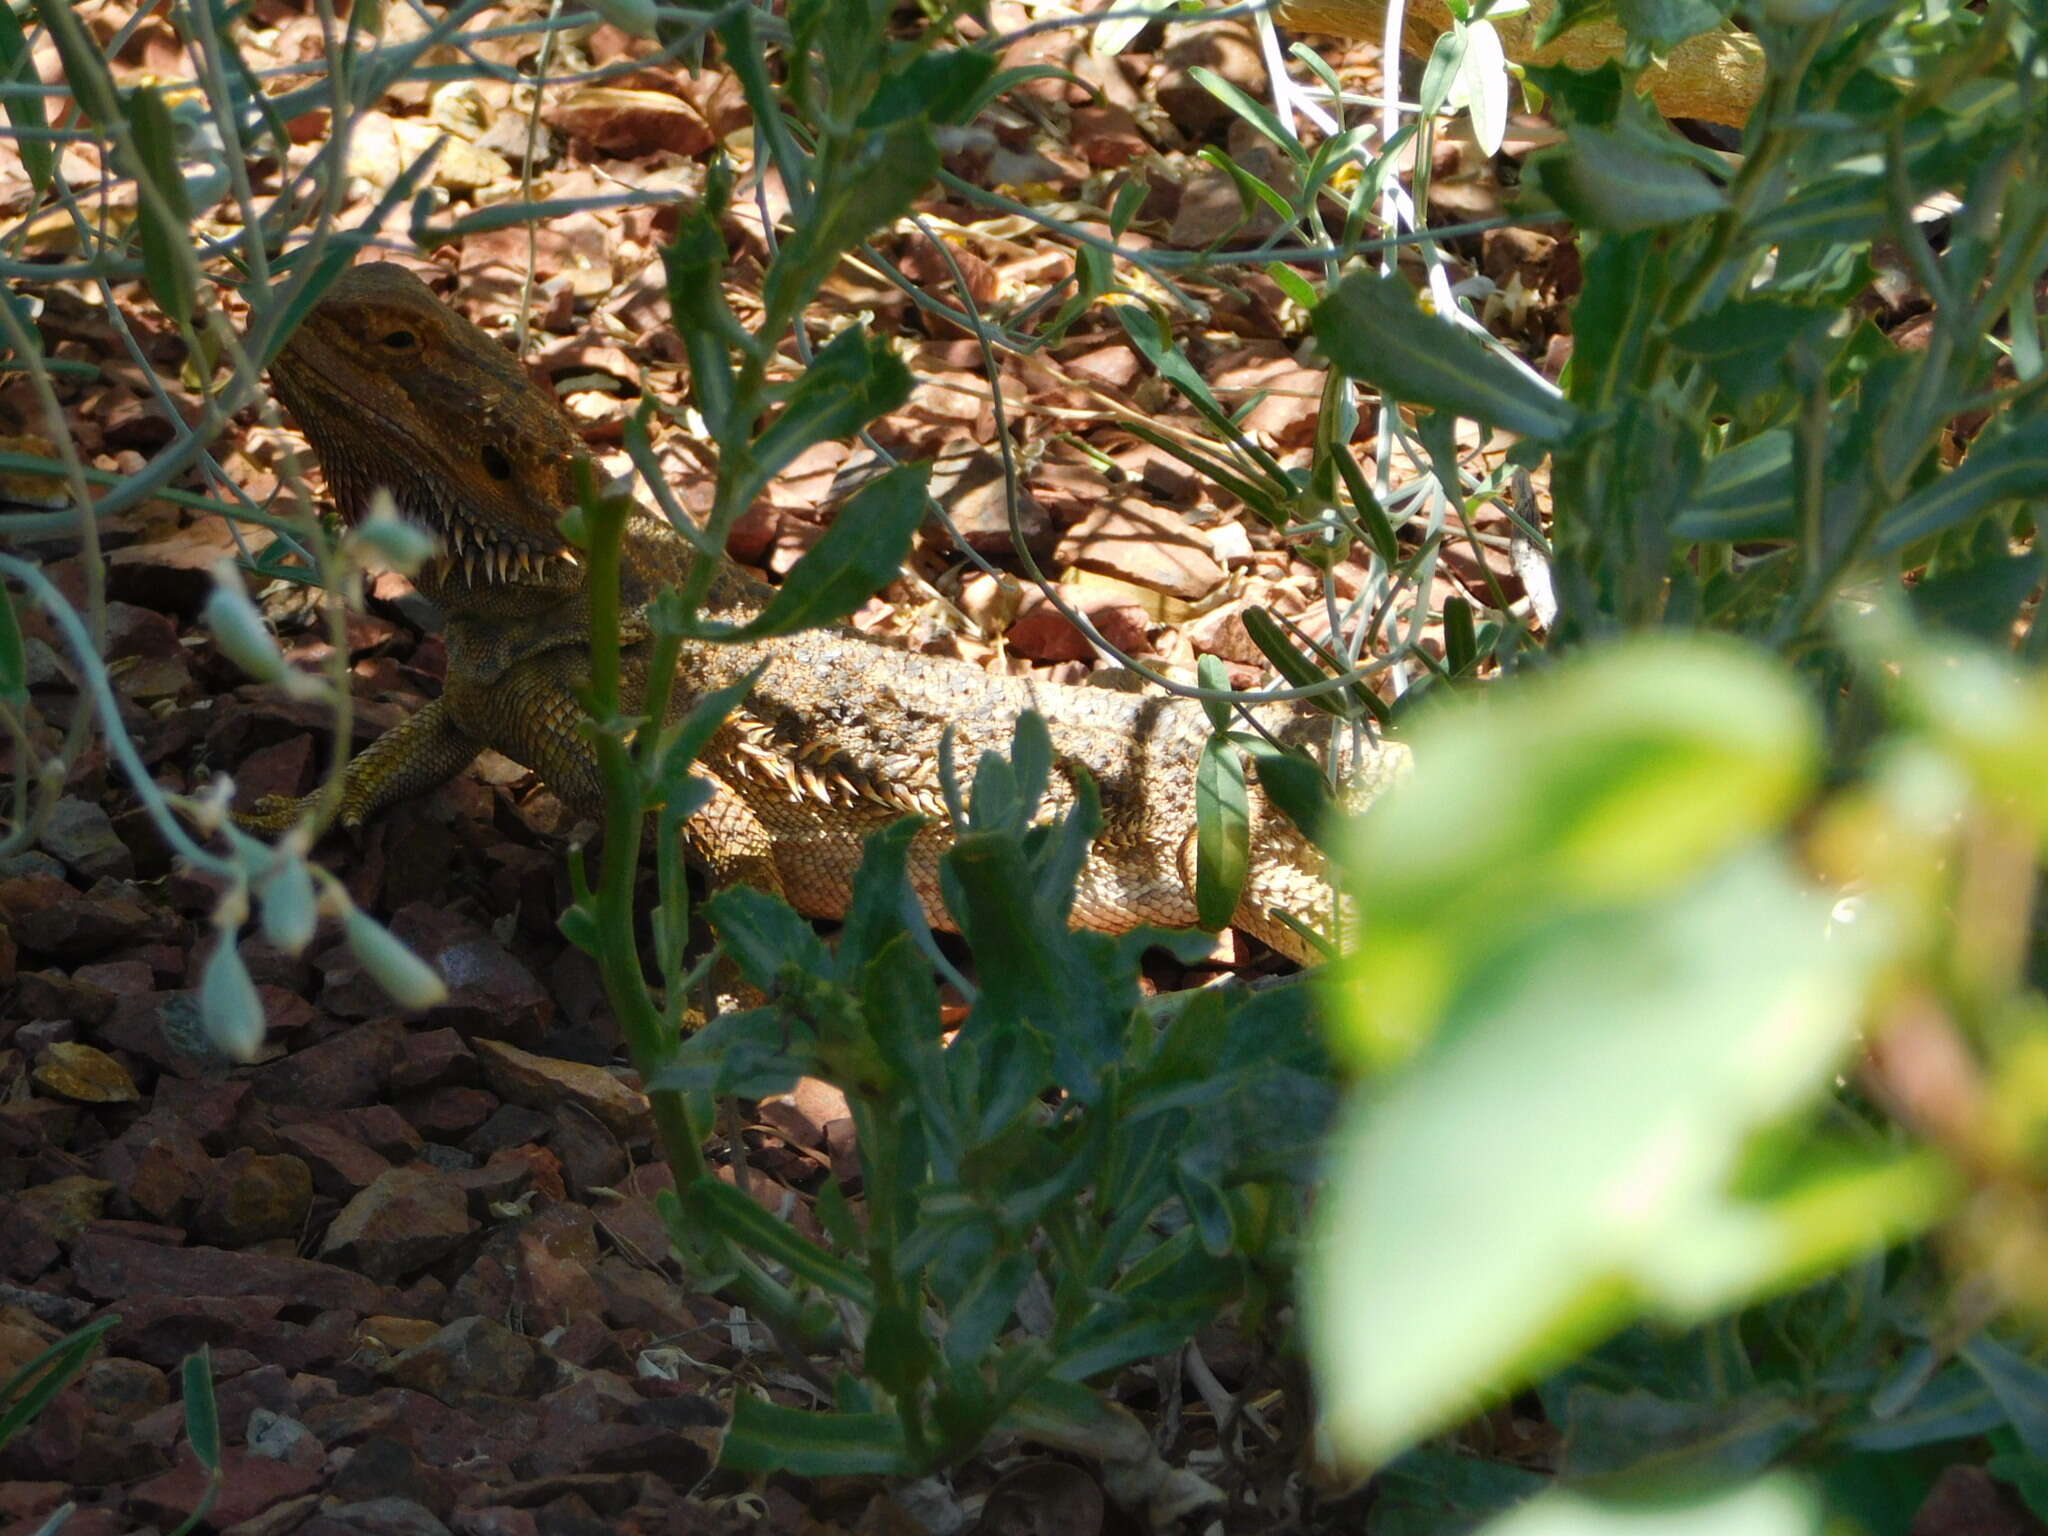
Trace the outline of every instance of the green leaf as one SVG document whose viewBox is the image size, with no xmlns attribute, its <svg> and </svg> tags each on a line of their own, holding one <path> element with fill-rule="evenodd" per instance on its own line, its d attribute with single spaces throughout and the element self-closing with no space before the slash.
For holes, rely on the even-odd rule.
<svg viewBox="0 0 2048 1536">
<path fill-rule="evenodd" d="M 2048 416 L 2038 416 L 1987 442 L 1981 438 L 1961 465 L 1941 475 L 1887 512 L 1880 522 L 1872 544 L 1875 553 L 1887 554 L 1962 524 L 1999 502 L 2025 497 L 2038 497 L 2048 486 Z"/>
<path fill-rule="evenodd" d="M 106 60 L 69 0 L 32 0 L 34 11 L 42 21 L 63 65 L 63 82 L 87 117 L 101 129 L 111 131 L 122 119 L 118 96 Z"/>
<path fill-rule="evenodd" d="M 1701 359 L 1709 375 L 1734 407 L 1745 406 L 1768 392 L 1786 387 L 1786 361 L 1801 344 L 1818 341 L 1836 319 L 1833 309 L 1766 298 L 1732 300 L 1672 331 L 1671 340 L 1678 349 Z"/>
<path fill-rule="evenodd" d="M 933 178 L 939 166 L 939 152 L 929 124 L 921 118 L 905 118 L 856 135 L 852 147 L 826 167 L 808 221 L 799 224 L 782 247 L 764 279 L 764 300 L 773 312 L 794 312 L 808 300 L 841 256 L 902 216 Z"/>
<path fill-rule="evenodd" d="M 909 398 L 913 380 L 908 368 L 887 344 L 859 326 L 850 326 L 817 352 L 780 413 L 752 445 L 752 467 L 733 498 L 735 506 L 749 506 L 771 478 L 799 454 L 818 443 L 848 437 Z M 907 472 L 911 467 L 903 465 L 889 475 Z"/>
<path fill-rule="evenodd" d="M 1289 686 L 1308 687 L 1326 681 L 1330 674 L 1296 647 L 1286 632 L 1266 608 L 1256 605 L 1244 610 L 1242 617 L 1250 638 Z M 1342 713 L 1342 706 L 1333 693 L 1313 695 L 1305 702 L 1328 713 Z"/>
<path fill-rule="evenodd" d="M 713 214 L 702 209 L 679 220 L 674 239 L 661 249 L 673 327 L 681 339 L 689 361 L 693 397 L 714 439 L 722 442 L 728 432 L 745 431 L 747 424 L 732 422 L 734 384 L 733 350 L 749 356 L 757 349 L 756 340 L 739 325 L 724 297 L 723 280 L 728 252 Z"/>
<path fill-rule="evenodd" d="M 1334 1185 L 1320 1208 L 1322 1240 L 1310 1279 L 1313 1353 L 1324 1379 L 1331 1432 L 1344 1454 L 1371 1462 L 1405 1447 L 1558 1365 L 1643 1310 L 1686 1324 L 1805 1274 L 1814 1257 L 1802 1216 L 1733 1200 L 1727 1192 L 1750 1135 L 1825 1090 L 1862 1014 L 1866 978 L 1884 952 L 1876 921 L 1854 937 L 1827 929 L 1830 904 L 1773 849 L 1755 848 L 1673 892 L 1634 904 L 1540 919 L 1470 960 L 1443 1002 L 1438 1028 L 1415 1063 L 1356 1107 L 1336 1146 Z M 1839 1262 L 1841 1245 L 1879 1249 L 1902 1235 L 1883 1213 L 1829 1235 L 1829 1259 Z M 1340 1023 L 1354 1022 L 1361 997 L 1356 988 L 1332 998 Z M 1473 894 L 1442 920 L 1500 910 Z"/>
<path fill-rule="evenodd" d="M 1679 537 L 1706 542 L 1728 542 L 1789 537 L 1793 531 L 1792 434 L 1787 428 L 1770 429 L 1709 458 L 1699 480 L 1672 522 L 1672 532 Z"/>
<path fill-rule="evenodd" d="M 1342 862 L 1363 917 L 1356 972 L 1363 988 L 1350 1042 L 1371 1062 L 1395 1059 L 1425 1035 L 1457 980 L 1485 949 L 1539 914 L 1612 906 L 1671 889 L 1778 826 L 1808 792 L 1819 757 L 1818 732 L 1807 696 L 1772 657 L 1728 640 L 1674 636 L 1631 642 L 1487 693 L 1481 701 L 1420 720 L 1409 740 L 1422 771 L 1394 786 L 1356 826 Z"/>
<path fill-rule="evenodd" d="M 1374 1475 L 1374 1498 L 1366 1536 L 1444 1536 L 1448 1533 L 1470 1531 L 1479 1520 L 1524 1500 L 1551 1485 L 1550 1478 L 1523 1468 L 1437 1446 L 1423 1446 L 1399 1458 Z"/>
<path fill-rule="evenodd" d="M 49 1402 L 80 1373 L 105 1334 L 121 1320 L 115 1314 L 88 1323 L 32 1357 L 0 1385 L 0 1447 L 4 1447 L 12 1437 L 33 1420 Z"/>
<path fill-rule="evenodd" d="M 900 573 L 912 539 L 926 512 L 930 471 L 928 463 L 895 466 L 865 486 L 842 507 L 821 539 L 796 565 L 758 616 L 724 638 L 734 643 L 763 639 L 836 622 L 857 608 Z"/>
<path fill-rule="evenodd" d="M 1997 557 L 1964 567 L 1947 569 L 1921 580 L 1908 594 L 1908 604 L 1916 619 L 1964 634 L 1991 646 L 2006 643 L 2021 609 L 2042 578 L 2040 557 L 2032 553 Z"/>
<path fill-rule="evenodd" d="M 37 93 L 0 97 L 0 103 L 17 132 L 14 140 L 37 197 L 49 189 L 56 161 L 56 146 L 51 140 L 36 136 L 49 128 L 44 99 Z M 12 6 L 0 6 L 0 85 L 40 86 L 26 36 Z"/>
<path fill-rule="evenodd" d="M 768 664 L 763 661 L 734 683 L 700 696 L 682 720 L 665 728 L 651 787 L 663 804 L 664 811 L 679 810 L 693 766 L 714 735 L 736 709 L 740 707 Z M 661 615 L 665 605 L 658 600 L 653 609 Z M 669 620 L 656 618 L 657 631 Z"/>
<path fill-rule="evenodd" d="M 784 1407 L 744 1393 L 737 1398 L 719 1455 L 718 1466 L 727 1471 L 758 1474 L 785 1473 L 801 1477 L 846 1476 L 913 1476 L 920 1470 L 909 1457 L 899 1416 L 888 1413 L 816 1412 Z"/>
<path fill-rule="evenodd" d="M 1732 3 L 1722 3 L 1718 0 L 1613 0 L 1614 13 L 1631 39 L 1642 42 L 1654 53 L 1663 54 L 1680 42 L 1721 27 L 1732 8 Z"/>
<path fill-rule="evenodd" d="M 27 676 L 24 638 L 14 609 L 12 597 L 4 583 L 0 583 L 0 701 L 19 709 L 26 700 Z"/>
<path fill-rule="evenodd" d="M 1267 797 L 1303 834 L 1320 847 L 1329 829 L 1336 802 L 1323 769 L 1307 757 L 1263 743 L 1249 749 L 1261 789 Z"/>
<path fill-rule="evenodd" d="M 790 1225 L 767 1212 L 748 1195 L 708 1174 L 690 1185 L 680 1196 L 684 1209 L 693 1223 L 713 1229 L 766 1261 L 786 1267 L 796 1278 L 866 1309 L 874 1305 L 872 1286 L 864 1274 L 797 1233 Z"/>
<path fill-rule="evenodd" d="M 1395 399 L 1448 411 L 1546 444 L 1560 441 L 1578 424 L 1578 409 L 1488 351 L 1480 341 L 1453 324 L 1425 313 L 1404 277 L 1360 272 L 1349 277 L 1313 311 L 1312 328 L 1322 350 L 1346 375 L 1366 381 Z"/>
<path fill-rule="evenodd" d="M 1722 211 L 1727 205 L 1726 195 L 1696 165 L 1638 130 L 1627 125 L 1613 130 L 1579 126 L 1565 142 L 1533 158 L 1528 168 L 1537 185 L 1569 216 L 1588 228 L 1619 234 L 1668 226 Z"/>
<path fill-rule="evenodd" d="M 1228 926 L 1242 895 L 1249 868 L 1249 805 L 1243 751 L 1226 736 L 1218 734 L 1205 743 L 1197 768 L 1195 792 L 1197 841 L 1196 896 L 1199 924 L 1213 932 Z"/>
<path fill-rule="evenodd" d="M 145 281 L 159 307 L 183 329 L 192 323 L 194 293 L 200 279 L 190 231 L 191 211 L 175 153 L 175 128 L 161 92 L 153 86 L 136 89 L 127 100 L 127 118 L 136 163 L 130 166 L 140 184 L 137 210 L 141 257 Z"/>
<path fill-rule="evenodd" d="M 218 1474 L 222 1464 L 222 1449 L 217 1405 L 214 1392 L 210 1346 L 203 1345 L 183 1360 L 181 1371 L 182 1395 L 187 1438 L 199 1463 L 209 1471 Z"/>
<path fill-rule="evenodd" d="M 921 119 L 928 123 L 951 124 L 969 121 L 984 102 L 998 63 L 994 53 L 971 49 L 950 49 L 919 54 L 906 68 L 884 79 L 860 115 L 858 126 L 871 129 L 907 119 Z"/>
<path fill-rule="evenodd" d="M 742 883 L 717 890 L 702 906 L 705 917 L 717 931 L 724 948 L 749 983 L 764 992 L 771 992 L 785 971 L 794 970 L 817 976 L 832 974 L 831 956 L 811 925 L 780 898 Z"/>
<path fill-rule="evenodd" d="M 1979 1334 L 1963 1345 L 1959 1353 L 1992 1392 L 2028 1455 L 2048 1458 L 2048 1368 L 2022 1356 L 1987 1334 Z"/>
</svg>

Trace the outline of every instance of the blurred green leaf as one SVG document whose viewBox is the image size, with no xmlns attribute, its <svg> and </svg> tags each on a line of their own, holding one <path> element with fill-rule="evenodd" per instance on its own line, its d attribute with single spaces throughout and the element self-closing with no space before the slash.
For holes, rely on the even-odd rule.
<svg viewBox="0 0 2048 1536">
<path fill-rule="evenodd" d="M 1421 1037 L 1477 949 L 1544 915 L 1637 898 L 1671 886 L 1779 824 L 1811 786 L 1820 748 L 1812 708 L 1794 681 L 1761 652 L 1711 638 L 1658 637 L 1600 652 L 1417 723 L 1409 742 L 1425 771 L 1398 785 L 1361 821 L 1340 862 L 1364 918 L 1353 973 L 1361 983 L 1347 1041 L 1370 1061 L 1395 1059 Z"/>
<path fill-rule="evenodd" d="M 1764 1284 L 1804 1260 L 1799 1236 L 1759 1210 L 1731 1205 L 1724 1192 L 1748 1134 L 1823 1089 L 1860 1016 L 1873 939 L 1828 933 L 1829 904 L 1772 853 L 1754 849 L 1665 897 L 1629 907 L 1549 917 L 1467 963 L 1443 1002 L 1442 1025 L 1412 1065 L 1355 1108 L 1338 1144 L 1336 1185 L 1321 1208 L 1323 1234 L 1310 1278 L 1315 1356 L 1324 1378 L 1331 1432 L 1347 1456 L 1378 1460 L 1565 1360 L 1645 1307 L 1687 1320 L 1742 1299 L 1722 1284 Z M 1333 997 L 1340 1026 L 1356 1033 L 1361 985 Z M 1880 1224 L 1860 1235 L 1873 1247 L 1899 1235 Z M 1482 903 L 1439 912 L 1440 922 L 1491 909 Z M 1664 1250 L 1684 1244 L 1687 1274 Z"/>
<path fill-rule="evenodd" d="M 1623 1502 L 1596 1502 L 1572 1491 L 1550 1491 L 1485 1526 L 1479 1536 L 1820 1536 L 1822 1515 L 1817 1501 L 1805 1484 L 1778 1474 L 1733 1491 L 1703 1497 L 1678 1495 Z"/>
<path fill-rule="evenodd" d="M 1374 1500 L 1366 1522 L 1366 1536 L 1465 1536 L 1491 1515 L 1532 1496 L 1551 1484 L 1548 1477 L 1530 1470 L 1437 1446 L 1422 1446 L 1398 1458 L 1376 1474 Z"/>
<path fill-rule="evenodd" d="M 1398 400 L 1441 409 L 1545 443 L 1559 442 L 1578 422 L 1577 408 L 1488 351 L 1479 340 L 1452 323 L 1424 312 L 1405 277 L 1361 272 L 1346 278 L 1312 313 L 1312 329 L 1323 352 L 1347 375 L 1367 382 Z"/>
<path fill-rule="evenodd" d="M 1579 1486 L 1601 1477 L 1717 1485 L 1756 1476 L 1820 1426 L 1813 1414 L 1801 1408 L 1789 1391 L 1760 1391 L 1713 1399 L 1672 1399 L 1639 1389 L 1615 1393 L 1581 1384 L 1569 1394 L 1561 1430 L 1566 1444 L 1559 1477 Z"/>
<path fill-rule="evenodd" d="M 1996 1398 L 2007 1420 L 2027 1453 L 2036 1458 L 2048 1457 L 2048 1368 L 2015 1352 L 1988 1334 L 1979 1334 L 1960 1347 L 1959 1356 L 1975 1371 Z"/>
</svg>

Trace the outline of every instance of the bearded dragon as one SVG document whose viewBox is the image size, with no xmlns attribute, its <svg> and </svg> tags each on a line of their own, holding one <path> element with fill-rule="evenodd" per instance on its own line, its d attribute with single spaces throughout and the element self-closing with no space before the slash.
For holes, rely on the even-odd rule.
<svg viewBox="0 0 2048 1536">
<path fill-rule="evenodd" d="M 531 768 L 572 810 L 595 813 L 603 802 L 594 748 L 580 730 L 579 691 L 587 681 L 590 602 L 586 569 L 557 524 L 576 499 L 575 464 L 585 449 L 564 413 L 512 356 L 400 266 L 379 262 L 342 273 L 270 366 L 278 394 L 311 441 L 343 518 L 366 518 L 375 492 L 388 490 L 401 517 L 437 541 L 415 585 L 445 616 L 448 665 L 444 693 L 360 753 L 347 768 L 338 820 L 350 827 L 455 775 L 487 746 Z M 744 703 L 713 737 L 695 766 L 712 797 L 684 829 L 689 852 L 720 882 L 752 882 L 814 917 L 843 916 L 866 834 L 908 812 L 929 818 L 911 850 L 912 883 L 934 923 L 945 924 L 936 866 L 952 835 L 938 769 L 942 734 L 950 727 L 961 765 L 1009 748 L 1018 715 L 1035 709 L 1046 721 L 1056 757 L 1046 814 L 1069 810 L 1080 770 L 1098 785 L 1103 825 L 1080 879 L 1072 920 L 1102 931 L 1195 925 L 1195 767 L 1212 726 L 1196 702 L 991 674 L 967 661 L 922 655 L 843 626 L 743 644 L 685 642 L 673 690 L 674 711 L 761 669 Z M 1273 909 L 1313 922 L 1332 909 L 1319 852 L 1252 786 L 1249 873 L 1233 922 L 1295 959 L 1310 959 L 1310 947 Z M 622 549 L 621 610 L 630 612 L 681 580 L 691 547 L 665 520 L 641 511 L 630 517 Z M 1298 707 L 1268 704 L 1256 711 L 1261 729 L 1322 759 L 1329 719 Z M 1361 749 L 1344 798 L 1361 804 L 1402 769 L 1406 749 L 1374 743 Z M 704 617 L 741 623 L 758 610 L 768 590 L 728 571 L 717 584 Z M 247 823 L 282 830 L 314 801 L 267 796 Z M 623 682 L 630 709 L 643 693 L 648 645 L 626 644 Z"/>
</svg>

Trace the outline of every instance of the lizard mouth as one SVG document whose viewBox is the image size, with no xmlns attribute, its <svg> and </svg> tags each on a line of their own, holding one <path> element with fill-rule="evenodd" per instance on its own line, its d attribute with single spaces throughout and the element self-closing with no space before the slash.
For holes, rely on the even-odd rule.
<svg viewBox="0 0 2048 1536">
<path fill-rule="evenodd" d="M 458 514 L 420 517 L 416 509 L 400 504 L 401 517 L 438 540 L 438 549 L 426 568 L 430 580 L 443 587 L 463 578 L 470 587 L 520 585 L 559 587 L 572 585 L 581 579 L 579 557 L 567 545 L 537 548 L 480 533 L 474 523 Z"/>
</svg>

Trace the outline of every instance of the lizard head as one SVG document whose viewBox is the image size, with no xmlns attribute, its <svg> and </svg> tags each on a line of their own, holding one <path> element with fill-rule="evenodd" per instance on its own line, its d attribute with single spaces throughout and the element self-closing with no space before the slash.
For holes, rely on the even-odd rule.
<svg viewBox="0 0 2048 1536">
<path fill-rule="evenodd" d="M 432 596 L 460 596 L 463 590 L 531 587 L 564 592 L 581 584 L 584 576 L 555 524 L 576 498 L 573 466 L 584 446 L 550 397 L 495 340 L 438 300 L 418 277 L 394 263 L 373 263 L 344 271 L 312 309 L 270 367 L 278 394 L 311 440 L 342 515 L 352 523 L 367 515 L 376 489 L 389 489 L 401 517 L 441 540 L 439 557 L 422 576 Z"/>
</svg>

